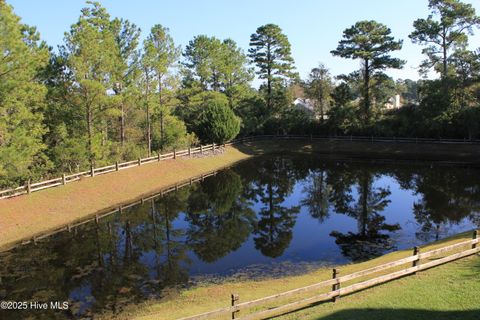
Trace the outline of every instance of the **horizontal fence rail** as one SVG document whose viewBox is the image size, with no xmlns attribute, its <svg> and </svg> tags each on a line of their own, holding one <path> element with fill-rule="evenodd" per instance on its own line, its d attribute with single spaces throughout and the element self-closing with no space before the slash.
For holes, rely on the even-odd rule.
<svg viewBox="0 0 480 320">
<path fill-rule="evenodd" d="M 0 200 L 3 199 L 31 193 L 49 188 L 60 186 L 87 177 L 92 177 L 134 167 L 153 162 L 174 159 L 181 157 L 191 156 L 197 154 L 202 154 L 207 151 L 214 151 L 220 146 L 213 144 L 178 151 L 174 151 L 166 154 L 159 153 L 155 156 L 129 161 L 121 163 L 117 162 L 115 164 L 98 168 L 91 167 L 90 170 L 68 175 L 63 174 L 62 177 L 35 183 L 27 182 L 26 185 L 0 191 Z M 369 142 L 392 143 L 441 144 L 461 144 L 480 145 L 480 140 L 458 139 L 441 139 L 419 138 L 384 137 L 366 136 L 330 136 L 308 135 L 260 135 L 256 136 L 250 136 L 237 139 L 223 145 L 224 147 L 236 144 L 255 141 L 282 140 L 299 140 L 322 141 L 346 141 Z"/>
<path fill-rule="evenodd" d="M 478 235 L 478 231 L 474 231 L 472 239 L 451 245 L 421 253 L 419 248 L 415 247 L 411 256 L 366 269 L 343 276 L 338 276 L 339 273 L 337 269 L 333 269 L 333 275 L 332 279 L 258 299 L 245 302 L 239 303 L 240 298 L 238 294 L 231 294 L 231 305 L 227 307 L 196 315 L 182 318 L 179 320 L 195 320 L 208 319 L 224 315 L 231 315 L 231 319 L 261 319 L 281 315 L 282 313 L 289 312 L 308 306 L 315 303 L 332 301 L 335 302 L 336 298 L 354 293 L 376 285 L 384 283 L 434 267 L 472 255 L 480 252 L 480 248 Z M 332 286 L 332 290 L 306 298 L 287 303 L 271 308 L 254 312 L 240 317 L 240 311 L 274 302 L 280 302 L 279 300 L 295 296 L 297 294 L 313 291 Z M 371 279 L 365 280 L 343 287 L 340 286 L 349 281 L 361 278 L 409 263 L 412 264 L 404 269 L 377 276 Z M 467 246 L 462 251 L 454 253 L 444 257 L 435 257 L 438 255 L 451 251 L 460 249 Z M 434 257 L 431 261 L 421 263 L 421 260 Z"/>
<path fill-rule="evenodd" d="M 187 179 L 181 181 L 177 183 L 164 188 L 160 191 L 147 196 L 144 196 L 139 199 L 113 209 L 108 209 L 93 216 L 77 222 L 71 223 L 50 232 L 38 234 L 30 238 L 19 241 L 16 243 L 11 245 L 7 248 L 2 248 L 1 252 L 10 250 L 20 245 L 25 245 L 33 243 L 35 244 L 50 237 L 62 232 L 76 232 L 76 228 L 91 222 L 99 223 L 100 220 L 117 213 L 121 214 L 127 209 L 132 207 L 163 196 L 171 192 L 177 191 L 184 187 L 193 185 L 195 183 L 200 182 L 209 177 L 214 176 L 220 171 L 229 168 L 228 166 L 221 169 L 203 174 Z"/>
<path fill-rule="evenodd" d="M 34 183 L 29 182 L 24 186 L 0 191 L 0 200 L 30 193 L 50 188 L 59 186 L 88 177 L 93 177 L 97 175 L 101 175 L 134 167 L 154 162 L 175 159 L 178 157 L 192 156 L 196 154 L 202 154 L 208 151 L 216 151 L 220 146 L 213 143 L 209 145 L 201 146 L 197 148 L 191 148 L 179 151 L 175 151 L 165 154 L 161 154 L 159 153 L 155 156 L 119 163 L 118 161 L 115 164 L 97 168 L 92 167 L 89 171 L 85 171 L 69 175 L 63 174 L 62 177 L 57 178 Z M 232 141 L 231 143 L 223 144 L 223 146 L 235 144 L 239 141 Z"/>
</svg>

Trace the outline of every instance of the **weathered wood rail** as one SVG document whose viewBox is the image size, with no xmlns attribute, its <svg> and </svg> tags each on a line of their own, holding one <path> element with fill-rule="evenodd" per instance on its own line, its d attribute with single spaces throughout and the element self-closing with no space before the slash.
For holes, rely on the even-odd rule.
<svg viewBox="0 0 480 320">
<path fill-rule="evenodd" d="M 258 299 L 239 303 L 240 298 L 238 294 L 231 294 L 231 306 L 192 316 L 181 318 L 181 320 L 195 320 L 217 318 L 221 316 L 225 319 L 229 318 L 236 319 L 261 319 L 279 315 L 300 309 L 316 303 L 333 301 L 342 296 L 348 295 L 370 287 L 384 283 L 431 268 L 475 254 L 480 252 L 480 248 L 478 235 L 478 231 L 474 231 L 472 239 L 451 245 L 421 253 L 418 247 L 414 248 L 413 255 L 397 260 L 342 276 L 338 276 L 338 269 L 333 269 L 333 275 L 332 279 Z M 330 291 L 318 294 L 305 298 L 281 304 L 275 307 L 271 307 L 264 310 L 254 310 L 251 313 L 240 316 L 239 312 L 270 303 L 275 303 L 279 304 L 283 299 L 290 298 L 300 293 L 305 293 L 332 286 Z M 403 269 L 385 274 L 377 275 L 373 278 L 364 280 L 365 277 L 406 264 L 411 264 Z M 362 281 L 342 287 L 342 284 L 358 279 Z M 437 256 L 455 250 L 461 251 L 442 257 Z M 422 260 L 431 259 L 422 263 Z"/>
<path fill-rule="evenodd" d="M 26 245 L 32 243 L 36 244 L 57 234 L 63 232 L 77 232 L 77 228 L 82 225 L 93 222 L 98 223 L 103 219 L 114 214 L 123 214 L 128 209 L 132 207 L 163 196 L 171 192 L 177 191 L 184 187 L 193 185 L 195 183 L 200 182 L 209 177 L 217 175 L 217 173 L 230 167 L 223 167 L 223 168 L 193 177 L 168 186 L 157 192 L 151 194 L 147 196 L 143 196 L 137 200 L 126 204 L 120 205 L 113 209 L 109 209 L 98 213 L 80 221 L 70 223 L 64 226 L 48 232 L 35 235 L 30 238 L 22 240 L 1 250 L 0 252 L 9 250 L 20 245 Z"/>
<path fill-rule="evenodd" d="M 0 191 L 0 199 L 3 199 L 31 193 L 49 188 L 60 186 L 72 182 L 77 181 L 85 177 L 93 177 L 97 175 L 101 175 L 134 167 L 150 163 L 189 156 L 210 151 L 215 151 L 219 146 L 213 143 L 214 144 L 202 146 L 195 148 L 189 148 L 185 150 L 175 151 L 165 154 L 158 154 L 154 156 L 121 163 L 117 162 L 112 165 L 97 168 L 91 167 L 90 170 L 68 175 L 64 174 L 61 177 L 34 183 L 27 182 L 26 185 L 15 188 Z M 227 144 L 231 145 L 232 143 Z"/>
<path fill-rule="evenodd" d="M 49 188 L 60 186 L 80 179 L 86 177 L 92 177 L 142 165 L 153 162 L 174 159 L 181 157 L 191 156 L 195 154 L 202 154 L 207 151 L 213 151 L 220 146 L 213 144 L 191 148 L 179 151 L 175 151 L 165 154 L 158 154 L 154 156 L 134 160 L 121 163 L 118 162 L 111 165 L 98 168 L 91 167 L 90 170 L 68 175 L 64 174 L 60 177 L 44 181 L 33 183 L 27 182 L 26 185 L 0 191 L 0 200 L 3 199 L 31 193 Z M 328 136 L 306 135 L 261 135 L 240 138 L 222 145 L 224 146 L 253 141 L 280 140 L 303 140 L 318 141 L 322 140 L 335 141 L 351 141 L 366 142 L 397 143 L 436 144 L 461 144 L 480 145 L 480 140 L 456 139 L 439 139 L 417 138 L 382 137 L 352 136 Z"/>
</svg>

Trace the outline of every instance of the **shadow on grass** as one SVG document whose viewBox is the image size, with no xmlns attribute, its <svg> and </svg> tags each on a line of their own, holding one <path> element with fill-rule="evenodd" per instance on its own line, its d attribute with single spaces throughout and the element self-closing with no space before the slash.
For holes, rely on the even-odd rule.
<svg viewBox="0 0 480 320">
<path fill-rule="evenodd" d="M 436 311 L 413 309 L 349 309 L 336 312 L 330 315 L 315 318 L 319 320 L 352 320 L 350 319 L 360 320 L 364 319 L 369 320 L 418 320 L 457 320 L 455 319 L 462 320 L 479 319 L 480 315 L 480 309 L 465 311 Z"/>
</svg>

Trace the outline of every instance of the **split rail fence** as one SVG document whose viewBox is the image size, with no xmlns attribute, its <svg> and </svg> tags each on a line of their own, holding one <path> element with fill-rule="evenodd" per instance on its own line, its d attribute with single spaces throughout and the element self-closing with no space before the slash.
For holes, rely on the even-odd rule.
<svg viewBox="0 0 480 320">
<path fill-rule="evenodd" d="M 202 154 L 207 151 L 213 151 L 220 146 L 213 144 L 177 151 L 165 154 L 158 153 L 154 156 L 121 163 L 117 162 L 111 165 L 98 168 L 91 167 L 90 170 L 72 174 L 64 174 L 60 177 L 35 183 L 27 182 L 26 185 L 0 191 L 0 200 L 3 199 L 30 193 L 67 184 L 68 183 L 79 180 L 84 177 L 91 177 L 138 166 L 149 163 L 171 159 L 175 159 L 179 157 L 191 156 L 195 154 Z M 317 141 L 321 140 L 336 141 L 350 141 L 369 142 L 396 143 L 451 144 L 465 144 L 480 145 L 480 140 L 456 139 L 436 139 L 414 138 L 352 136 L 326 136 L 304 135 L 262 135 L 258 136 L 252 136 L 240 138 L 223 145 L 224 146 L 253 141 L 278 140 L 304 140 Z"/>
<path fill-rule="evenodd" d="M 258 299 L 244 302 L 240 302 L 240 297 L 236 294 L 231 294 L 231 306 L 196 315 L 183 318 L 180 320 L 194 320 L 218 318 L 244 319 L 263 319 L 279 315 L 322 302 L 334 302 L 342 296 L 349 295 L 367 288 L 384 283 L 462 258 L 473 255 L 480 252 L 478 231 L 474 231 L 472 239 L 421 253 L 419 248 L 415 247 L 411 256 L 349 274 L 340 276 L 338 269 L 333 269 L 332 279 Z M 332 286 L 328 292 L 318 294 L 305 298 L 265 309 L 265 304 L 274 303 L 279 304 L 282 299 Z M 378 275 L 372 279 L 362 280 L 367 276 L 382 272 L 405 264 L 409 264 L 406 268 L 386 274 Z M 240 316 L 239 312 L 255 307 L 263 306 L 263 310 L 255 310 L 251 313 Z M 362 281 L 343 287 L 342 285 L 353 280 Z M 460 251 L 444 256 L 437 256 L 452 251 Z M 429 261 L 421 262 L 429 257 Z"/>
<path fill-rule="evenodd" d="M 28 183 L 26 185 L 11 189 L 0 191 L 0 199 L 8 198 L 38 191 L 67 184 L 68 183 L 73 182 L 85 177 L 92 177 L 139 166 L 150 163 L 172 159 L 179 157 L 191 156 L 195 154 L 202 154 L 208 151 L 215 151 L 219 146 L 213 143 L 214 144 L 178 151 L 174 150 L 173 152 L 164 154 L 159 153 L 154 156 L 121 163 L 117 162 L 115 164 L 98 168 L 92 166 L 90 170 L 68 175 L 64 173 L 61 177 L 35 183 L 26 182 Z"/>
</svg>

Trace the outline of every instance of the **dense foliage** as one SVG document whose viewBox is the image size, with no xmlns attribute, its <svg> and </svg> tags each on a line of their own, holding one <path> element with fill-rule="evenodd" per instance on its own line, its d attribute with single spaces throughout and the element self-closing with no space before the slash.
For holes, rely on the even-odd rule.
<svg viewBox="0 0 480 320">
<path fill-rule="evenodd" d="M 240 120 L 228 106 L 228 105 L 220 101 L 214 101 L 207 102 L 202 111 L 198 123 L 198 134 L 203 141 L 211 141 L 217 143 L 223 143 L 231 140 L 237 136 L 240 130 Z"/>
<path fill-rule="evenodd" d="M 231 39 L 221 39 L 206 35 L 196 35 L 183 50 L 175 42 L 168 28 L 156 23 L 143 39 L 141 31 L 133 22 L 111 16 L 100 3 L 88 1 L 77 20 L 65 34 L 64 42 L 57 50 L 49 49 L 35 29 L 22 23 L 11 6 L 0 0 L 0 47 L 2 54 L 0 61 L 0 188 L 24 183 L 29 179 L 36 179 L 135 158 L 201 143 L 220 143 L 233 139 L 237 135 L 270 134 L 305 134 L 370 135 L 451 138 L 480 138 L 480 50 L 469 51 L 468 40 L 480 23 L 474 7 L 459 0 L 429 0 L 430 15 L 413 22 L 411 41 L 422 46 L 426 59 L 419 69 L 424 76 L 429 69 L 439 73 L 438 79 L 409 80 L 393 79 L 384 72 L 388 69 L 401 67 L 405 63 L 392 55 L 402 47 L 402 40 L 395 39 L 389 27 L 375 21 L 361 21 L 346 29 L 333 55 L 361 61 L 360 69 L 349 74 L 333 76 L 325 65 L 314 67 L 306 80 L 301 80 L 296 72 L 288 37 L 278 25 L 268 24 L 258 27 L 250 36 L 250 47 L 247 53 Z M 251 85 L 256 73 L 261 83 L 257 89 Z"/>
</svg>

